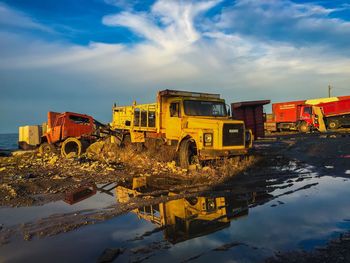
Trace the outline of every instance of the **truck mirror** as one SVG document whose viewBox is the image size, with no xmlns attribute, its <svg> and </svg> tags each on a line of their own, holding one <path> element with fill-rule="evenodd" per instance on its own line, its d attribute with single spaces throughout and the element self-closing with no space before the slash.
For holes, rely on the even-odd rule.
<svg viewBox="0 0 350 263">
<path fill-rule="evenodd" d="M 227 116 L 229 116 L 230 118 L 231 114 L 230 105 L 226 104 L 225 104 L 227 108 Z"/>
</svg>

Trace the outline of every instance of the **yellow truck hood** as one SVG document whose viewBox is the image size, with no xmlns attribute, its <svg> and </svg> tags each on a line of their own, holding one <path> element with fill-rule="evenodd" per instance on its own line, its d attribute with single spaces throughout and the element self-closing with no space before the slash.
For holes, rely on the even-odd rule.
<svg viewBox="0 0 350 263">
<path fill-rule="evenodd" d="M 221 118 L 199 118 L 189 117 L 186 121 L 185 126 L 188 128 L 203 128 L 207 129 L 214 128 L 218 128 L 224 124 L 226 123 L 231 124 L 239 124 L 239 123 L 243 124 L 244 122 L 240 120 L 236 120 Z"/>
</svg>

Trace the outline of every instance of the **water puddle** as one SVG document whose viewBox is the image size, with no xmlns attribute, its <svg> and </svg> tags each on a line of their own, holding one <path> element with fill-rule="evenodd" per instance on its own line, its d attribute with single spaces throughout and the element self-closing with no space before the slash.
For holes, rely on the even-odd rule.
<svg viewBox="0 0 350 263">
<path fill-rule="evenodd" d="M 32 262 L 44 261 L 57 262 L 96 262 L 106 249 L 119 252 L 109 258 L 116 258 L 116 262 L 164 262 L 164 259 L 170 262 L 225 262 L 234 260 L 236 262 L 259 262 L 277 252 L 298 249 L 309 249 L 326 244 L 327 240 L 350 228 L 349 192 L 350 181 L 342 178 L 327 176 L 320 177 L 311 172 L 310 168 L 305 168 L 301 173 L 308 176 L 291 178 L 284 182 L 270 179 L 255 187 L 236 186 L 228 183 L 220 186 L 220 190 L 204 191 L 188 196 L 177 198 L 175 192 L 154 194 L 154 189 L 150 190 L 145 178 L 134 179 L 133 185 L 129 187 L 118 186 L 107 193 L 99 186 L 90 186 L 65 196 L 65 200 L 38 207 L 20 208 L 0 208 L 0 216 L 5 225 L 13 225 L 58 213 L 63 213 L 88 209 L 97 209 L 116 204 L 126 204 L 138 197 L 148 201 L 147 205 L 133 207 L 131 212 L 96 224 L 85 226 L 63 234 L 26 241 L 19 240 L 0 246 L 0 262 L 17 262 L 21 261 Z M 152 195 L 146 196 L 151 191 Z"/>
<path fill-rule="evenodd" d="M 60 201 L 48 203 L 40 206 L 23 207 L 13 208 L 5 207 L 0 209 L 0 224 L 4 226 L 10 226 L 25 223 L 56 214 L 60 214 L 92 209 L 99 209 L 115 204 L 116 200 L 114 194 L 115 184 L 101 184 L 97 185 L 92 183 L 90 184 L 86 184 L 72 191 L 65 193 L 64 198 Z"/>
</svg>

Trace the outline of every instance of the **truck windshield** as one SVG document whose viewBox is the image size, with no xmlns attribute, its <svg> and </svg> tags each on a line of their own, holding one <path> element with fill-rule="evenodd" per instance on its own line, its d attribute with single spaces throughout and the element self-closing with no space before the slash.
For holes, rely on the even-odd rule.
<svg viewBox="0 0 350 263">
<path fill-rule="evenodd" d="M 312 110 L 311 107 L 305 107 L 304 109 L 304 113 L 311 115 L 312 114 Z"/>
<path fill-rule="evenodd" d="M 227 116 L 226 108 L 224 103 L 221 102 L 207 101 L 189 100 L 185 100 L 184 103 L 184 110 L 186 115 L 191 116 L 211 116 L 222 117 Z"/>
</svg>

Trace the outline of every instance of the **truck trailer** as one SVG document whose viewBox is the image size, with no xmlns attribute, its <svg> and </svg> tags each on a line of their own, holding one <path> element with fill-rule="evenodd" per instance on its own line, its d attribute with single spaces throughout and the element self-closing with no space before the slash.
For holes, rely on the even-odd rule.
<svg viewBox="0 0 350 263">
<path fill-rule="evenodd" d="M 341 127 L 348 126 L 350 125 L 350 99 L 344 99 L 346 100 L 335 101 L 337 102 L 323 103 L 317 106 L 321 108 L 323 115 L 324 121 L 328 128 L 332 129 L 336 129 Z"/>
<path fill-rule="evenodd" d="M 119 139 L 122 143 L 127 138 L 133 143 L 143 143 L 149 140 L 156 140 L 158 145 L 163 145 L 172 146 L 177 155 L 180 166 L 186 168 L 190 165 L 202 160 L 206 160 L 232 156 L 243 155 L 248 154 L 248 149 L 252 147 L 252 138 L 251 131 L 246 129 L 243 121 L 230 119 L 224 99 L 221 99 L 219 94 L 213 94 L 172 90 L 164 90 L 158 92 L 156 103 L 146 104 L 134 104 L 130 106 L 113 106 L 113 120 L 110 125 L 113 131 L 121 135 Z"/>
</svg>

